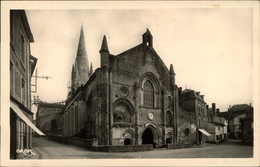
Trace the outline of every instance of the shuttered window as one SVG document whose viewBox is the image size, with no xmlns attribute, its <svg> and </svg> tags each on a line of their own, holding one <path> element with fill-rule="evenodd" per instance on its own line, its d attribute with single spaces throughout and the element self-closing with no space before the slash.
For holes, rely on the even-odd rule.
<svg viewBox="0 0 260 167">
<path fill-rule="evenodd" d="M 21 79 L 20 75 L 18 71 L 15 71 L 15 93 L 17 97 L 21 98 Z"/>
</svg>

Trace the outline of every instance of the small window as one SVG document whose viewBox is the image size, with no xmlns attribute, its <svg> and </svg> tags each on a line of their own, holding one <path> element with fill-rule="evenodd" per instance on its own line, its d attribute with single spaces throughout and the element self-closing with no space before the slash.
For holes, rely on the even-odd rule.
<svg viewBox="0 0 260 167">
<path fill-rule="evenodd" d="M 15 93 L 17 97 L 21 98 L 21 78 L 19 73 L 16 69 L 15 74 Z"/>
<path fill-rule="evenodd" d="M 200 116 L 200 105 L 198 104 L 197 108 L 197 112 Z"/>
</svg>

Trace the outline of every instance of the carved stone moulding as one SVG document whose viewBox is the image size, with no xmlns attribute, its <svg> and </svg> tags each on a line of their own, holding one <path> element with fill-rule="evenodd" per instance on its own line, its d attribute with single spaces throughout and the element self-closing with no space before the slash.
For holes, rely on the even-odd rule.
<svg viewBox="0 0 260 167">
<path fill-rule="evenodd" d="M 124 86 L 123 86 L 120 88 L 120 92 L 121 96 L 125 97 L 128 96 L 129 92 L 128 88 Z"/>
</svg>

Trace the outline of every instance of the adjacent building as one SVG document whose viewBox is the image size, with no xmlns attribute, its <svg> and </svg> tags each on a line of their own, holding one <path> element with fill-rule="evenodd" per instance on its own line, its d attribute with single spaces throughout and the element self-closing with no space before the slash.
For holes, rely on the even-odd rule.
<svg viewBox="0 0 260 167">
<path fill-rule="evenodd" d="M 212 108 L 208 108 L 208 106 L 207 105 L 208 110 L 207 129 L 207 131 L 212 135 L 207 137 L 207 142 L 214 143 L 219 143 L 219 142 L 228 140 L 227 132 L 228 120 L 223 117 L 221 117 L 219 116 L 220 110 L 218 109 L 216 109 L 216 104 L 214 103 L 212 103 Z"/>
<path fill-rule="evenodd" d="M 217 115 L 226 118 L 228 121 L 228 131 L 230 138 L 238 139 L 242 139 L 241 136 L 242 138 L 241 124 L 240 120 L 246 118 L 248 114 L 253 113 L 253 108 L 251 105 L 245 104 L 236 104 L 238 105 L 229 106 L 228 111 L 224 112 L 217 113 L 219 114 Z"/>
<path fill-rule="evenodd" d="M 242 142 L 247 145 L 253 145 L 254 141 L 254 125 L 253 114 L 253 110 L 252 110 L 246 114 L 246 117 L 240 120 L 241 126 L 241 134 Z"/>
<path fill-rule="evenodd" d="M 152 144 L 154 148 L 160 147 L 168 143 L 177 143 L 177 111 L 179 107 L 177 98 L 178 94 L 178 88 L 175 83 L 175 74 L 172 64 L 168 70 L 163 62 L 153 47 L 153 37 L 151 33 L 148 29 L 142 36 L 142 43 L 117 55 L 111 54 L 108 47 L 106 36 L 103 37 L 100 53 L 101 66 L 92 73 L 89 67 L 84 37 L 83 26 L 81 30 L 76 61 L 72 68 L 72 88 L 69 94 L 63 114 L 63 136 L 77 136 L 87 139 L 91 139 L 95 145 L 133 145 Z"/>
<path fill-rule="evenodd" d="M 37 62 L 37 58 L 31 55 L 30 48 L 30 43 L 34 42 L 33 36 L 30 29 L 26 14 L 24 10 L 11 10 L 10 13 L 10 159 L 18 159 L 25 158 L 31 152 L 29 151 L 32 147 L 32 129 L 41 135 L 45 135 L 42 132 L 38 130 L 32 122 L 33 118 L 33 114 L 31 111 L 31 79 Z"/>
<path fill-rule="evenodd" d="M 179 112 L 181 112 L 183 110 L 189 113 L 188 117 L 195 117 L 193 118 L 189 118 L 189 123 L 193 123 L 193 127 L 194 125 L 196 127 L 196 131 L 195 140 L 193 136 L 193 138 L 191 138 L 191 143 L 201 144 L 206 142 L 206 137 L 211 135 L 206 131 L 207 112 L 206 107 L 206 103 L 204 100 L 204 95 L 199 94 L 201 93 L 190 89 L 185 89 L 183 92 L 181 88 L 179 88 L 179 105 L 181 109 Z M 183 118 L 179 118 L 180 121 Z"/>
<path fill-rule="evenodd" d="M 62 135 L 62 129 L 63 127 L 62 122 L 63 124 L 62 115 L 62 111 L 65 106 L 65 105 L 58 104 L 52 103 L 46 103 L 40 102 L 42 103 L 38 103 L 38 107 L 36 115 L 36 124 L 37 128 L 41 130 L 44 134 L 49 135 Z"/>
</svg>

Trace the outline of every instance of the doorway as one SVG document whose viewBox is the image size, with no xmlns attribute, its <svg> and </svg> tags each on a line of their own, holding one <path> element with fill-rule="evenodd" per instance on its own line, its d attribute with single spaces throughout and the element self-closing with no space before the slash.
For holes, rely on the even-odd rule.
<svg viewBox="0 0 260 167">
<path fill-rule="evenodd" d="M 203 140 L 202 136 L 202 132 L 198 131 L 198 144 L 202 144 L 202 138 Z"/>
<path fill-rule="evenodd" d="M 150 128 L 148 128 L 143 132 L 142 137 L 142 144 L 152 144 L 154 149 L 155 147 L 156 149 L 156 144 L 154 142 L 154 137 L 152 132 Z"/>
<path fill-rule="evenodd" d="M 131 139 L 127 138 L 124 140 L 124 145 L 131 145 Z"/>
</svg>

